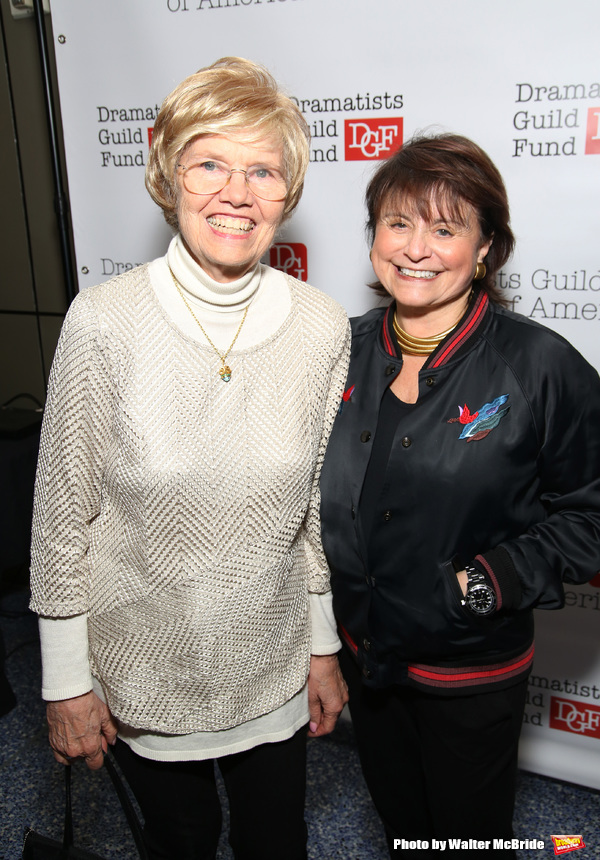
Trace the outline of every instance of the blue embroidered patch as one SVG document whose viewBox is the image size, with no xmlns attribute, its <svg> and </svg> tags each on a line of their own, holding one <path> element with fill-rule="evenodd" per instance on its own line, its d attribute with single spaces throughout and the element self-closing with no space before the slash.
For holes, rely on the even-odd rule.
<svg viewBox="0 0 600 860">
<path fill-rule="evenodd" d="M 457 422 L 465 426 L 458 439 L 465 439 L 469 442 L 483 439 L 497 426 L 510 409 L 510 406 L 503 406 L 509 398 L 509 394 L 499 396 L 489 403 L 485 403 L 479 410 L 472 414 L 466 404 L 463 407 L 459 406 L 459 416 L 448 420 L 448 424 Z"/>
</svg>

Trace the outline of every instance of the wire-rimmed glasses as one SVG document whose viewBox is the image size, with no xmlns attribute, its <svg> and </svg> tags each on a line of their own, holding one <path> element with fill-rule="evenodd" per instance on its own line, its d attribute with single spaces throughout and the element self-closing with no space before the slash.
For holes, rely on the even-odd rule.
<svg viewBox="0 0 600 860">
<path fill-rule="evenodd" d="M 255 166 L 245 170 L 238 168 L 231 168 L 212 159 L 187 165 L 177 164 L 182 171 L 184 188 L 191 193 L 201 195 L 215 194 L 222 190 L 228 183 L 233 173 L 240 173 L 244 174 L 246 184 L 253 194 L 262 199 L 274 202 L 284 200 L 287 194 L 287 184 L 281 173 L 276 168 L 265 166 Z"/>
</svg>

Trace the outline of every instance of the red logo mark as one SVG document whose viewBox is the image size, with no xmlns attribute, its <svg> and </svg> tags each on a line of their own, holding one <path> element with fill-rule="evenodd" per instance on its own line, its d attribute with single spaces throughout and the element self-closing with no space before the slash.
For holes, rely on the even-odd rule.
<svg viewBox="0 0 600 860">
<path fill-rule="evenodd" d="M 147 130 L 149 147 L 151 146 L 153 138 L 153 134 L 154 128 L 152 127 L 148 127 Z"/>
<path fill-rule="evenodd" d="M 589 585 L 593 586 L 594 587 L 600 588 L 600 572 L 590 581 Z"/>
<path fill-rule="evenodd" d="M 588 108 L 588 114 L 586 138 L 585 154 L 600 154 L 600 107 Z"/>
<path fill-rule="evenodd" d="M 586 847 L 581 835 L 573 836 L 562 835 L 557 837 L 553 835 L 551 838 L 554 845 L 554 851 L 555 855 L 560 855 Z"/>
<path fill-rule="evenodd" d="M 307 281 L 307 249 L 305 245 L 301 243 L 275 243 L 270 250 L 270 265 L 274 268 L 282 271 L 300 280 Z"/>
<path fill-rule="evenodd" d="M 348 390 L 344 392 L 342 397 L 344 402 L 348 402 L 350 399 L 354 391 L 356 385 L 352 385 L 351 387 L 347 389 Z"/>
<path fill-rule="evenodd" d="M 580 702 L 551 696 L 550 727 L 559 730 L 600 739 L 600 708 L 592 705 L 585 705 Z"/>
<path fill-rule="evenodd" d="M 345 120 L 345 161 L 362 160 L 381 160 L 386 158 L 399 148 L 403 141 L 403 117 L 393 118 L 376 118 L 356 120 Z"/>
</svg>

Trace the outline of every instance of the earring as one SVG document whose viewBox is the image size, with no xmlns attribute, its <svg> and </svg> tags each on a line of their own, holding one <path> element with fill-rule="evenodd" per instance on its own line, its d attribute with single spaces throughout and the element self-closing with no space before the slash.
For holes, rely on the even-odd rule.
<svg viewBox="0 0 600 860">
<path fill-rule="evenodd" d="M 482 262 L 477 262 L 476 268 L 474 276 L 474 280 L 480 280 L 484 278 L 486 274 L 486 265 Z"/>
</svg>

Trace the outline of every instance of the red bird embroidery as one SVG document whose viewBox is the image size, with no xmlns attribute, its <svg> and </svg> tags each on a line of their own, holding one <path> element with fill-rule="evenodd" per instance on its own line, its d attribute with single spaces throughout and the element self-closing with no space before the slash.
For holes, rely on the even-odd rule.
<svg viewBox="0 0 600 860">
<path fill-rule="evenodd" d="M 459 405 L 459 417 L 458 421 L 462 424 L 469 424 L 476 420 L 480 412 L 476 412 L 475 414 L 471 415 L 470 411 L 466 403 L 462 409 Z"/>
</svg>

